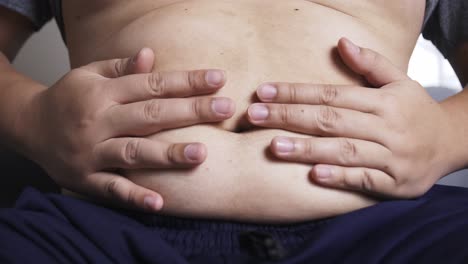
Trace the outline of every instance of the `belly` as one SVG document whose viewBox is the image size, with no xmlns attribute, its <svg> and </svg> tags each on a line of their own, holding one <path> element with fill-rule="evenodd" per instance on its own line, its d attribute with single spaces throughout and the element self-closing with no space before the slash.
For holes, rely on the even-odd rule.
<svg viewBox="0 0 468 264">
<path fill-rule="evenodd" d="M 249 105 L 256 100 L 255 89 L 263 82 L 273 82 L 277 81 L 340 84 L 362 84 L 362 79 L 350 72 L 342 63 L 335 48 L 339 38 L 345 36 L 356 42 L 379 51 L 405 70 L 411 45 L 399 46 L 389 46 L 398 41 L 390 42 L 384 36 L 391 35 L 398 39 L 388 28 L 383 35 L 372 26 L 364 23 L 362 20 L 328 7 L 303 0 L 291 0 L 273 4 L 269 1 L 261 0 L 214 1 L 210 0 L 190 1 L 161 1 L 168 4 L 151 9 L 126 23 L 109 35 L 102 32 L 103 40 L 89 41 L 87 45 L 81 39 L 71 40 L 70 51 L 71 62 L 74 67 L 97 60 L 131 56 L 143 47 L 153 48 L 156 57 L 154 71 L 174 71 L 213 68 L 224 69 L 227 74 L 227 84 L 215 95 L 230 97 L 236 101 L 237 111 L 233 118 L 217 125 L 224 130 L 235 131 L 246 130 L 250 128 L 245 118 L 245 111 Z"/>
<path fill-rule="evenodd" d="M 206 144 L 208 151 L 208 156 L 205 162 L 196 168 L 184 170 L 150 170 L 128 171 L 126 175 L 133 181 L 156 190 L 162 194 L 165 204 L 162 212 L 166 214 L 190 217 L 199 217 L 220 218 L 243 221 L 283 223 L 309 220 L 332 216 L 344 213 L 374 204 L 374 200 L 354 193 L 322 188 L 312 183 L 307 176 L 311 166 L 278 161 L 269 152 L 268 146 L 272 138 L 277 135 L 292 136 L 299 136 L 295 134 L 279 130 L 259 130 L 238 134 L 204 125 L 163 132 L 150 138 L 171 142 L 178 141 L 187 142 L 196 140 Z"/>
<path fill-rule="evenodd" d="M 261 222 L 293 222 L 333 216 L 371 205 L 377 201 L 355 193 L 322 188 L 309 181 L 307 176 L 312 165 L 288 163 L 276 160 L 269 154 L 268 146 L 273 136 L 306 136 L 280 130 L 264 129 L 254 129 L 244 120 L 247 106 L 256 100 L 255 91 L 260 83 L 270 81 L 346 84 L 360 84 L 363 80 L 349 72 L 339 59 L 334 48 L 339 38 L 344 36 L 382 53 L 404 70 L 409 58 L 389 44 L 371 26 L 367 26 L 360 20 L 331 8 L 301 0 L 284 1 L 274 5 L 269 1 L 207 1 L 181 1 L 153 9 L 133 20 L 98 44 L 89 47 L 75 48 L 70 44 L 71 61 L 75 66 L 99 59 L 130 56 L 143 47 L 151 47 L 156 54 L 155 71 L 172 71 L 208 68 L 220 68 L 227 72 L 227 84 L 215 95 L 230 97 L 236 101 L 237 111 L 233 118 L 218 124 L 200 125 L 167 131 L 148 137 L 152 139 L 173 142 L 190 142 L 197 141 L 206 144 L 208 151 L 207 160 L 197 168 L 189 170 L 147 170 L 127 171 L 126 176 L 136 183 L 155 190 L 163 195 L 165 202 L 163 213 L 183 216 L 221 218 Z"/>
</svg>

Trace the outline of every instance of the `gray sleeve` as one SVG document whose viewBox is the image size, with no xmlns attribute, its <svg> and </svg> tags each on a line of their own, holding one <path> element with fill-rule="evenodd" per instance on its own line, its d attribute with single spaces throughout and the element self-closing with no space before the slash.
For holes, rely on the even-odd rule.
<svg viewBox="0 0 468 264">
<path fill-rule="evenodd" d="M 441 52 L 445 58 L 448 58 L 458 45 L 464 42 L 468 41 L 468 0 L 434 0 L 430 1 L 427 1 L 426 12 L 426 21 L 422 32 L 424 37 L 432 42 Z"/>
<path fill-rule="evenodd" d="M 48 0 L 0 0 L 0 5 L 5 7 L 18 13 L 24 16 L 30 20 L 34 26 L 35 30 L 39 30 L 42 26 L 52 18 L 52 14 Z"/>
</svg>

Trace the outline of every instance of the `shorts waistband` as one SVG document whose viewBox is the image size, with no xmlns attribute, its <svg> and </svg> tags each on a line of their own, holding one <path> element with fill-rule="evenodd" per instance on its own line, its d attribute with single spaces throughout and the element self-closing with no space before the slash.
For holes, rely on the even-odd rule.
<svg viewBox="0 0 468 264">
<path fill-rule="evenodd" d="M 265 245 L 267 250 L 270 243 L 273 248 L 289 250 L 300 246 L 311 234 L 331 220 L 331 218 L 316 220 L 302 223 L 283 225 L 285 224 L 258 224 L 221 220 L 199 219 L 183 218 L 179 217 L 147 214 L 136 214 L 131 217 L 151 229 L 159 233 L 161 237 L 173 246 L 179 249 L 185 255 L 195 255 L 202 254 L 206 255 L 241 254 L 250 247 L 261 248 Z M 259 245 L 249 245 L 258 241 Z"/>
</svg>

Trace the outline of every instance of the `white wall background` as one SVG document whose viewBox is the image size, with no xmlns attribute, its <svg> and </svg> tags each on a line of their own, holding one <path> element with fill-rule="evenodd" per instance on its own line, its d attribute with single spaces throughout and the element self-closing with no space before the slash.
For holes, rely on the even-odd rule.
<svg viewBox="0 0 468 264">
<path fill-rule="evenodd" d="M 20 51 L 13 64 L 20 71 L 26 74 L 36 80 L 46 85 L 51 85 L 54 83 L 70 69 L 67 50 L 61 38 L 60 33 L 55 23 L 56 22 L 50 22 L 38 33 L 33 35 L 27 42 Z"/>
<path fill-rule="evenodd" d="M 50 22 L 37 34 L 32 37 L 21 50 L 14 62 L 15 67 L 20 71 L 40 82 L 46 85 L 51 85 L 54 83 L 70 69 L 66 50 L 55 22 Z M 436 98 L 440 100 L 461 90 L 460 84 L 450 65 L 430 42 L 426 41 L 421 38 L 418 43 L 410 63 L 409 73 L 410 77 L 420 82 Z M 468 187 L 468 170 L 454 173 L 442 179 L 440 182 L 442 184 L 464 186 Z"/>
</svg>

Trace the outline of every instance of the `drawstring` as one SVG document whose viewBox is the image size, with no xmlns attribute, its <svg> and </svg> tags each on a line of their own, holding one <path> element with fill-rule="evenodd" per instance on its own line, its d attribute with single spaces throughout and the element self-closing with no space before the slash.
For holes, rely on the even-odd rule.
<svg viewBox="0 0 468 264">
<path fill-rule="evenodd" d="M 247 231 L 239 234 L 239 240 L 241 248 L 246 251 L 252 256 L 256 258 L 268 261 L 276 261 L 281 259 L 286 256 L 286 251 L 280 241 L 274 239 L 270 234 L 257 231 Z"/>
</svg>

